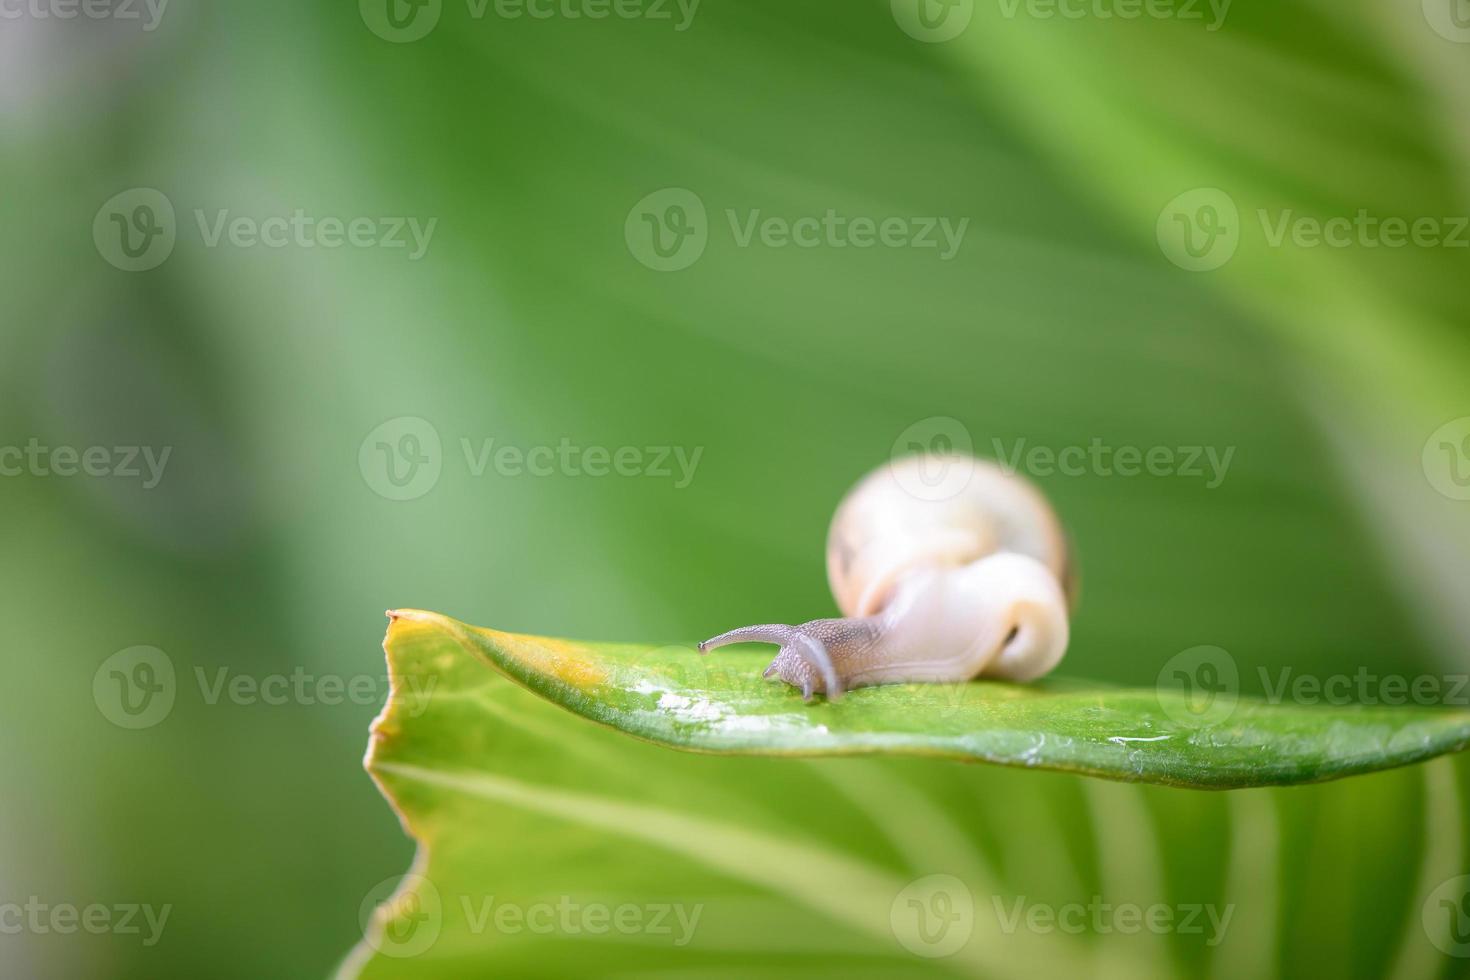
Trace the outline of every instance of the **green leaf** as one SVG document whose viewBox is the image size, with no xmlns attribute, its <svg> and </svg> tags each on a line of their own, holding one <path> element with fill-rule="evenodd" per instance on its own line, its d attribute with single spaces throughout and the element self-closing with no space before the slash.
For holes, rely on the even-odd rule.
<svg viewBox="0 0 1470 980">
<path fill-rule="evenodd" d="M 708 752 L 814 756 L 889 753 L 1067 771 L 1117 779 L 1199 788 L 1237 788 L 1317 781 L 1422 761 L 1470 745 L 1470 713 L 1427 707 L 1302 705 L 1236 698 L 1226 691 L 1208 703 L 1175 689 L 1129 689 L 1061 678 L 1025 685 L 994 682 L 892 685 L 854 689 L 836 702 L 804 702 L 795 688 L 760 676 L 772 652 L 751 647 L 700 657 L 691 647 L 582 643 L 477 629 L 436 613 L 398 611 L 389 636 L 390 655 L 397 647 L 406 621 L 442 633 L 478 660 L 563 708 L 635 736 L 677 748 Z"/>
<path fill-rule="evenodd" d="M 1420 758 L 1464 741 L 1466 718 L 1423 711 L 1324 711 L 1319 726 L 1294 709 L 1241 706 L 1229 723 L 1177 739 L 1119 744 L 1111 739 L 1162 730 L 1167 717 L 1141 693 L 1052 684 L 1031 689 L 974 683 L 949 711 L 938 700 L 896 710 L 918 688 L 859 689 L 835 704 L 807 704 L 783 685 L 744 682 L 764 660 L 732 654 L 729 669 L 676 648 L 581 644 L 478 630 L 433 613 L 396 612 L 386 644 L 394 692 L 374 728 L 366 765 L 421 846 L 414 868 L 365 923 L 365 939 L 343 964 L 342 975 L 368 978 L 625 974 L 667 967 L 673 954 L 691 975 L 779 975 L 821 967 L 853 975 L 913 975 L 1272 976 L 1324 964 L 1364 976 L 1423 973 L 1449 938 L 1432 934 L 1419 908 L 1462 863 L 1465 830 L 1458 786 L 1465 766 L 1447 761 L 1313 787 L 1210 794 L 948 761 L 965 757 L 1216 786 L 1245 780 L 1245 756 L 1296 761 L 1295 778 L 1317 778 Z M 1203 908 L 1198 927 L 1163 930 L 1015 925 L 1031 908 L 1074 909 L 1102 895 L 1110 906 Z M 937 887 L 947 908 L 962 910 L 953 944 L 941 947 L 915 924 L 913 900 L 933 903 Z M 1344 936 L 1340 951 L 1322 953 L 1319 935 Z M 615 929 L 603 916 L 622 909 L 630 929 Z M 879 758 L 790 758 L 879 752 Z M 641 736 L 588 723 L 563 708 Z M 679 753 L 654 742 L 713 751 Z M 1210 743 L 1226 761 L 1213 770 Z"/>
</svg>

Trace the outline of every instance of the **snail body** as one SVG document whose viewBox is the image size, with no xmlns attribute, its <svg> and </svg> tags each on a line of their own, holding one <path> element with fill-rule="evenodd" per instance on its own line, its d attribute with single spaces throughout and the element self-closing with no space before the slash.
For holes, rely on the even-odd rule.
<svg viewBox="0 0 1470 980">
<path fill-rule="evenodd" d="M 781 649 L 765 672 L 799 688 L 808 700 L 817 692 L 834 701 L 845 689 L 876 684 L 963 681 L 982 677 L 1028 682 L 1051 671 L 1065 654 L 1069 636 L 1067 583 L 1070 569 L 1064 532 L 1045 498 L 1025 480 L 989 462 L 958 454 L 907 456 L 872 472 L 851 490 L 836 511 L 827 539 L 828 580 L 843 617 L 792 625 L 768 624 L 735 629 L 700 644 L 701 652 L 741 642 L 776 643 Z M 933 473 L 947 474 L 943 485 L 958 490 L 933 494 Z"/>
</svg>

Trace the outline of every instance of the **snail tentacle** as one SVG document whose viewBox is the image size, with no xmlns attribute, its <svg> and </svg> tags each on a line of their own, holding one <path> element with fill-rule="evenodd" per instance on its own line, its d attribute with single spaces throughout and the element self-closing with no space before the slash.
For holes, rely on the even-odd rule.
<svg viewBox="0 0 1470 980">
<path fill-rule="evenodd" d="M 761 624 L 734 629 L 700 643 L 698 649 L 702 653 L 724 646 L 740 643 L 772 643 L 780 647 L 777 658 L 765 672 L 767 677 L 779 671 L 783 655 L 797 658 L 808 666 L 823 680 L 823 692 L 833 701 L 841 696 L 842 685 L 826 646 L 818 639 L 803 632 L 803 628 L 782 624 Z M 813 683 L 809 678 L 803 686 L 804 697 L 809 700 L 813 692 Z"/>
</svg>

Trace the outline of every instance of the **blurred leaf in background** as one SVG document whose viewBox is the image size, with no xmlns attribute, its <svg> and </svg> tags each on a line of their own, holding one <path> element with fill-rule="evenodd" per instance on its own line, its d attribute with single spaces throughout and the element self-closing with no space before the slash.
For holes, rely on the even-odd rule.
<svg viewBox="0 0 1470 980">
<path fill-rule="evenodd" d="M 1456 457 L 1427 453 L 1467 408 L 1466 256 L 1456 247 L 1271 244 L 1283 216 L 1436 218 L 1470 214 L 1464 40 L 1434 3 L 1232 5 L 1223 17 L 1055 16 L 1027 3 L 957 3 L 969 20 L 948 39 L 918 36 L 903 4 L 703 0 L 689 17 L 506 17 L 503 5 L 428 4 L 397 29 L 371 4 L 171 4 L 159 18 L 21 16 L 0 21 L 0 258 L 6 298 L 0 341 L 0 446 L 171 450 L 161 477 L 59 475 L 54 456 L 0 479 L 1 594 L 13 648 L 0 714 L 10 743 L 0 837 L 3 899 L 173 905 L 162 939 L 27 932 L 0 936 L 6 962 L 22 975 L 323 975 L 360 935 L 357 910 L 379 882 L 407 868 L 412 849 L 359 766 L 366 726 L 386 693 L 379 618 L 387 606 L 422 606 L 512 631 L 642 641 L 686 640 L 738 621 L 798 621 L 830 612 L 821 555 L 827 520 L 845 487 L 905 442 L 953 418 L 982 455 L 1014 454 L 1058 505 L 1080 554 L 1084 586 L 1065 674 L 1149 686 L 1176 653 L 1203 643 L 1230 650 L 1248 694 L 1283 667 L 1302 675 L 1464 673 L 1467 504 L 1453 496 Z M 1384 786 L 1409 772 L 1364 781 L 1283 832 L 1281 847 L 1310 853 L 1281 921 L 1285 932 L 1355 939 L 1330 962 L 1382 964 L 1408 925 L 1314 911 L 1347 877 L 1391 872 L 1337 860 L 1357 807 L 1400 807 Z M 93 684 L 110 656 L 142 646 L 161 650 L 174 677 L 173 708 L 149 728 L 110 721 Z M 1086 466 L 1077 476 L 1029 461 L 1092 445 L 1231 453 L 1223 478 Z M 1065 809 L 1045 793 L 1091 793 L 1070 778 L 1004 773 L 1022 813 Z M 1238 222 L 1194 272 L 1186 245 L 1233 206 Z M 854 245 L 856 220 L 902 219 L 898 245 Z M 1188 828 L 1193 798 L 1151 795 Z M 107 242 L 144 249 L 142 272 Z M 1183 881 L 1216 873 L 1183 857 Z"/>
</svg>

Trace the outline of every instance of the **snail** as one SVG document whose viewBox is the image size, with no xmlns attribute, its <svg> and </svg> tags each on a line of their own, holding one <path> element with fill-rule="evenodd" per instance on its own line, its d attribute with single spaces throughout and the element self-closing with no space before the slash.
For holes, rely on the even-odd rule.
<svg viewBox="0 0 1470 980">
<path fill-rule="evenodd" d="M 819 619 L 797 625 L 769 624 L 740 627 L 699 644 L 701 654 L 734 643 L 771 643 L 781 648 L 764 673 L 800 689 L 805 700 L 820 692 L 833 701 L 850 688 L 894 683 L 967 681 L 979 677 L 1029 682 L 1051 671 L 1063 657 L 1069 640 L 1069 601 L 1074 591 L 1068 548 L 1062 526 L 1046 499 L 1031 483 L 993 463 L 955 452 L 904 457 L 874 470 L 856 484 L 839 505 L 828 532 L 826 557 L 830 588 L 844 618 Z M 934 494 L 936 485 L 953 492 Z"/>
</svg>

